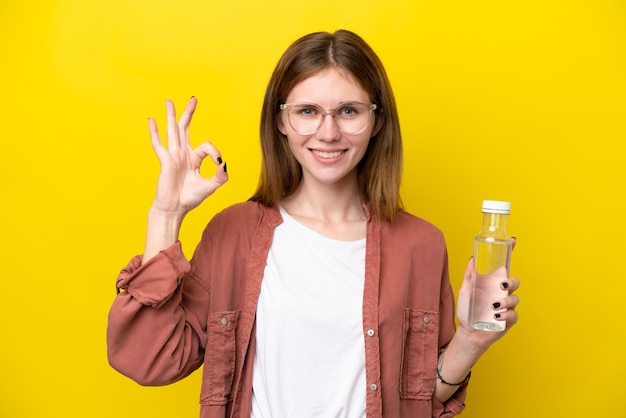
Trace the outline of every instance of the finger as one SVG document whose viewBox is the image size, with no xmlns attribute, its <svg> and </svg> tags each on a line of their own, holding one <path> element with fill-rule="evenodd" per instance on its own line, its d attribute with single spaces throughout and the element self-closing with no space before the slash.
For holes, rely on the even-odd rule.
<svg viewBox="0 0 626 418">
<path fill-rule="evenodd" d="M 506 329 L 511 327 L 517 323 L 519 318 L 518 313 L 514 310 L 508 310 L 498 313 L 494 314 L 494 319 L 498 320 L 499 321 L 505 321 L 506 325 Z"/>
<path fill-rule="evenodd" d="M 501 282 L 500 286 L 502 290 L 510 291 L 508 293 L 512 293 L 516 291 L 520 286 L 520 280 L 514 277 L 509 277 Z"/>
<path fill-rule="evenodd" d="M 519 297 L 516 295 L 510 295 L 503 298 L 496 302 L 492 305 L 492 309 L 497 310 L 509 309 L 513 310 L 516 308 L 519 303 Z"/>
<path fill-rule="evenodd" d="M 180 148 L 180 142 L 178 134 L 177 124 L 176 117 L 176 113 L 174 103 L 170 100 L 166 100 L 167 127 L 167 138 L 168 146 L 169 150 L 176 150 Z"/>
<path fill-rule="evenodd" d="M 201 163 L 206 157 L 210 156 L 215 164 L 219 166 L 217 172 L 216 170 L 215 179 L 218 185 L 225 183 L 228 179 L 227 168 L 226 163 L 222 160 L 220 151 L 211 143 L 206 141 L 195 149 L 194 148 L 194 153 L 198 158 Z"/>
<path fill-rule="evenodd" d="M 512 237 L 512 251 L 515 248 L 517 239 L 515 238 L 517 237 Z"/>
<path fill-rule="evenodd" d="M 198 157 L 200 161 L 204 160 L 208 156 L 210 156 L 215 164 L 222 164 L 221 154 L 217 148 L 211 143 L 206 141 L 193 150 L 194 154 Z"/>
<path fill-rule="evenodd" d="M 459 299 L 464 295 L 469 295 L 470 291 L 471 291 L 473 275 L 474 263 L 473 257 L 471 257 L 468 262 L 466 267 L 460 289 L 459 290 Z"/>
<path fill-rule="evenodd" d="M 227 182 L 229 178 L 229 176 L 227 172 L 227 167 L 226 162 L 222 162 L 218 168 L 214 177 L 215 181 L 221 185 Z"/>
<path fill-rule="evenodd" d="M 193 96 L 192 96 L 185 109 L 178 123 L 178 128 L 179 142 L 181 146 L 189 146 L 189 138 L 188 134 L 191 121 L 197 105 L 197 99 Z"/>
<path fill-rule="evenodd" d="M 464 282 L 470 283 L 472 279 L 473 275 L 474 267 L 474 258 L 472 255 L 469 260 L 466 266 L 466 268 L 464 274 Z"/>
<path fill-rule="evenodd" d="M 210 189 L 214 190 L 218 188 L 228 181 L 229 177 L 225 169 L 227 163 L 223 162 L 218 168 L 214 176 L 207 180 L 210 184 Z"/>
<path fill-rule="evenodd" d="M 471 278 L 474 267 L 474 258 L 472 255 L 469 260 L 467 264 L 464 276 L 468 278 Z"/>
<path fill-rule="evenodd" d="M 156 122 L 153 118 L 148 118 L 151 141 L 152 147 L 160 161 L 166 156 L 167 152 L 164 148 L 159 134 Z"/>
</svg>

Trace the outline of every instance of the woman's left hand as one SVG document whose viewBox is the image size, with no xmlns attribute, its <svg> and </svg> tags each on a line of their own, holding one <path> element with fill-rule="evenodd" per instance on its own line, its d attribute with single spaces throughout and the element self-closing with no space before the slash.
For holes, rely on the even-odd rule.
<svg viewBox="0 0 626 418">
<path fill-rule="evenodd" d="M 474 265 L 473 257 L 468 263 L 466 270 L 464 274 L 464 279 L 458 295 L 457 317 L 460 325 L 457 331 L 461 333 L 466 341 L 473 345 L 473 348 L 478 351 L 484 352 L 495 342 L 504 336 L 509 329 L 517 323 L 518 319 L 518 315 L 515 309 L 519 303 L 519 299 L 517 295 L 513 294 L 520 286 L 520 280 L 514 277 L 503 277 L 499 287 L 503 290 L 508 291 L 509 294 L 497 300 L 492 301 L 494 314 L 498 311 L 499 316 L 497 319 L 505 322 L 505 330 L 500 332 L 490 331 L 482 331 L 471 328 L 468 324 L 468 319 L 470 300 L 472 285 L 472 273 Z"/>
</svg>

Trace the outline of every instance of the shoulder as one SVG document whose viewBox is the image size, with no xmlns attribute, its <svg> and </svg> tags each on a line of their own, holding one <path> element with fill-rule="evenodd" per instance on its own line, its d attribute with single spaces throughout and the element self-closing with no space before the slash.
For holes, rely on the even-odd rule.
<svg viewBox="0 0 626 418">
<path fill-rule="evenodd" d="M 255 239 L 258 235 L 259 227 L 263 224 L 263 220 L 267 218 L 267 214 L 272 212 L 272 209 L 255 202 L 248 201 L 237 203 L 225 208 L 213 216 L 204 229 L 201 239 L 195 253 L 201 253 L 205 258 L 212 254 L 222 256 L 242 253 L 244 248 L 250 248 Z"/>
<path fill-rule="evenodd" d="M 237 220 L 241 220 L 253 218 L 258 218 L 261 214 L 263 207 L 258 202 L 246 201 L 244 202 L 236 203 L 222 210 L 215 215 L 211 222 L 219 222 Z"/>
<path fill-rule="evenodd" d="M 396 219 L 393 224 L 389 224 L 389 229 L 397 234 L 406 235 L 413 235 L 417 234 L 421 236 L 424 236 L 430 239 L 439 239 L 443 240 L 443 233 L 439 228 L 430 222 L 422 218 L 405 211 L 399 211 Z"/>
<path fill-rule="evenodd" d="M 444 235 L 440 229 L 430 222 L 424 219 L 403 210 L 398 213 L 393 223 L 386 222 L 382 222 L 381 229 L 381 239 L 384 246 L 391 248 L 402 248 L 413 251 L 427 251 L 430 253 L 443 253 L 447 250 Z"/>
<path fill-rule="evenodd" d="M 262 221 L 264 221 L 274 225 L 280 222 L 280 215 L 277 209 L 267 207 L 257 202 L 251 201 L 246 201 L 231 205 L 217 213 L 211 220 L 207 226 L 205 233 L 221 233 L 230 234 L 256 230 Z"/>
</svg>

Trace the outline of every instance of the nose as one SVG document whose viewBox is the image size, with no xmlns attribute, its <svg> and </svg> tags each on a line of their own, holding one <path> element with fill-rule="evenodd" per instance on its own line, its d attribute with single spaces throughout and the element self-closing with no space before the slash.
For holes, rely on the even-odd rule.
<svg viewBox="0 0 626 418">
<path fill-rule="evenodd" d="M 317 135 L 318 139 L 325 141 L 334 141 L 339 140 L 341 136 L 341 132 L 334 118 L 334 115 L 330 112 L 328 112 L 323 115 L 323 118 L 320 127 L 318 128 Z"/>
</svg>

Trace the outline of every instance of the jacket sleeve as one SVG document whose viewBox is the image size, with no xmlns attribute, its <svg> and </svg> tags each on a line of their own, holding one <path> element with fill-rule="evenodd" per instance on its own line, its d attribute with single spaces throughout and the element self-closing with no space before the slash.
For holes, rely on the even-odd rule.
<svg viewBox="0 0 626 418">
<path fill-rule="evenodd" d="M 447 251 L 444 258 L 444 265 L 441 283 L 440 300 L 440 322 L 441 326 L 440 333 L 439 346 L 440 350 L 449 344 L 456 331 L 455 318 L 455 296 L 449 278 L 448 262 Z M 433 412 L 433 418 L 448 418 L 453 417 L 461 413 L 465 407 L 465 401 L 468 382 L 465 382 L 447 401 L 443 403 L 433 396 L 432 404 Z"/>
<path fill-rule="evenodd" d="M 181 244 L 177 242 L 141 265 L 141 256 L 134 257 L 118 276 L 116 287 L 119 291 L 109 311 L 107 333 L 107 352 L 110 365 L 121 373 L 142 385 L 165 385 L 183 378 L 195 370 L 202 364 L 207 335 L 208 290 L 189 274 L 190 266 L 182 251 Z"/>
<path fill-rule="evenodd" d="M 433 398 L 433 417 L 440 418 L 448 418 L 453 417 L 459 414 L 464 410 L 465 406 L 464 401 L 466 394 L 467 382 L 464 385 L 460 387 L 454 395 L 444 403 L 442 403 L 435 398 Z"/>
</svg>

